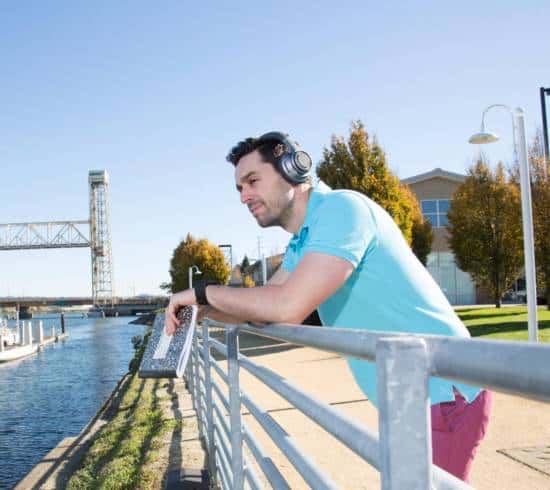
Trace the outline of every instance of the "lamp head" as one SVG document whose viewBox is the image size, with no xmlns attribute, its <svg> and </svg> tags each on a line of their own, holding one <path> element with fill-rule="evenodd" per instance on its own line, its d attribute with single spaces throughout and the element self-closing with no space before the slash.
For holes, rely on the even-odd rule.
<svg viewBox="0 0 550 490">
<path fill-rule="evenodd" d="M 469 144 L 485 144 L 495 142 L 500 138 L 494 132 L 485 131 L 482 127 L 481 131 L 473 135 L 469 139 Z"/>
</svg>

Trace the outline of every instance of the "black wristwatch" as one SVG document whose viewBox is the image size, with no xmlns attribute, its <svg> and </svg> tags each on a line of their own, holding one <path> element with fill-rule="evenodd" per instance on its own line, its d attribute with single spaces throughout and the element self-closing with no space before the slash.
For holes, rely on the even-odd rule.
<svg viewBox="0 0 550 490">
<path fill-rule="evenodd" d="M 208 305 L 209 303 L 206 294 L 206 288 L 210 285 L 219 285 L 218 281 L 210 279 L 204 279 L 196 281 L 194 286 L 194 290 L 197 302 L 200 305 Z"/>
</svg>

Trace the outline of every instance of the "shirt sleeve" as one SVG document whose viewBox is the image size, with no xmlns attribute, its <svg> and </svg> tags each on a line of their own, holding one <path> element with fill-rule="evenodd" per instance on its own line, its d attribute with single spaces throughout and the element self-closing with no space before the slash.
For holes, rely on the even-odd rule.
<svg viewBox="0 0 550 490">
<path fill-rule="evenodd" d="M 315 219 L 312 221 L 307 242 L 304 247 L 303 253 L 314 252 L 340 257 L 348 261 L 355 267 L 359 265 L 368 248 L 375 239 L 376 235 L 376 224 L 370 209 L 363 197 L 351 192 L 335 192 L 326 198 L 317 211 Z"/>
<path fill-rule="evenodd" d="M 295 252 L 292 251 L 290 247 L 287 246 L 283 259 L 281 266 L 282 269 L 288 272 L 292 272 L 294 269 L 296 265 L 296 256 Z"/>
</svg>

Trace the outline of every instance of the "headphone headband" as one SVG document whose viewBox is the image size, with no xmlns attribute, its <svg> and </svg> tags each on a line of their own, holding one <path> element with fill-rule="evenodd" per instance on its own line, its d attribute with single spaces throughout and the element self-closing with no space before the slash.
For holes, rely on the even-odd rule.
<svg viewBox="0 0 550 490">
<path fill-rule="evenodd" d="M 300 151 L 296 143 L 289 139 L 288 135 L 281 132 L 276 131 L 272 131 L 264 134 L 259 137 L 259 141 L 276 140 L 282 144 L 286 147 L 285 152 L 295 152 Z"/>
</svg>

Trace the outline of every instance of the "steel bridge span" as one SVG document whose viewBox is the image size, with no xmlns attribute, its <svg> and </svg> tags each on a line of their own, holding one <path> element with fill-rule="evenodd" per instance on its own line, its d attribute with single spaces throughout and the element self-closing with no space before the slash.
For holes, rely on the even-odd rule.
<svg viewBox="0 0 550 490">
<path fill-rule="evenodd" d="M 89 191 L 89 220 L 16 223 L 0 224 L 0 251 L 60 248 L 72 248 L 87 247 L 91 249 L 92 294 L 91 303 L 95 305 L 114 304 L 115 296 L 108 195 L 109 179 L 106 170 L 91 170 L 88 177 Z"/>
</svg>

